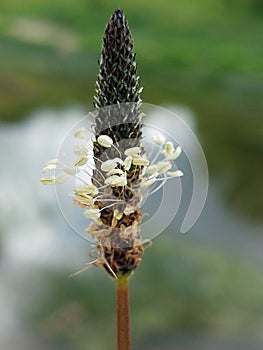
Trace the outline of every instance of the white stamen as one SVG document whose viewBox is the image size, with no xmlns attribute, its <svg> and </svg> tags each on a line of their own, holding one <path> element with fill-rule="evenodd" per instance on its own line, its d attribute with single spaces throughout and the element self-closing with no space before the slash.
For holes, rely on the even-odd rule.
<svg viewBox="0 0 263 350">
<path fill-rule="evenodd" d="M 132 163 L 132 158 L 133 160 L 132 156 L 127 156 L 124 161 L 124 166 L 126 171 L 129 171 Z"/>
<path fill-rule="evenodd" d="M 180 170 L 176 170 L 178 171 L 168 172 L 167 171 L 167 176 L 170 177 L 180 177 L 184 175 L 182 171 Z"/>
<path fill-rule="evenodd" d="M 48 185 L 54 185 L 55 183 L 55 176 L 51 176 L 42 178 L 41 179 L 40 181 L 43 183 L 41 184 Z"/>
<path fill-rule="evenodd" d="M 48 185 L 60 184 L 63 183 L 65 180 L 65 174 L 61 173 L 55 176 L 53 176 L 43 177 L 40 181 L 43 183 L 41 184 Z"/>
<path fill-rule="evenodd" d="M 84 215 L 86 218 L 90 218 L 96 221 L 98 218 L 99 220 L 100 214 L 100 210 L 95 208 L 90 208 L 84 211 Z"/>
<path fill-rule="evenodd" d="M 45 165 L 42 170 L 43 173 L 47 172 L 51 170 L 55 170 L 56 169 L 59 162 L 59 160 L 57 159 L 53 159 L 51 160 L 45 164 Z"/>
<path fill-rule="evenodd" d="M 77 130 L 76 131 L 74 134 L 75 139 L 76 138 L 83 139 L 87 140 L 88 138 L 88 137 L 85 133 L 85 129 L 83 128 L 81 128 Z"/>
<path fill-rule="evenodd" d="M 89 186 L 84 187 L 84 191 L 92 196 L 96 196 L 98 193 L 98 188 L 96 186 L 92 185 L 87 185 Z"/>
<path fill-rule="evenodd" d="M 172 142 L 167 142 L 165 146 L 165 152 L 168 154 L 172 154 L 174 151 L 174 146 Z"/>
<path fill-rule="evenodd" d="M 124 212 L 125 215 L 129 215 L 133 213 L 138 209 L 133 206 L 127 205 L 124 211 Z"/>
<path fill-rule="evenodd" d="M 112 146 L 113 142 L 113 141 L 109 136 L 105 135 L 101 135 L 97 138 L 97 142 L 102 146 L 106 148 L 108 148 Z"/>
<path fill-rule="evenodd" d="M 83 195 L 93 196 L 93 197 L 97 195 L 98 193 L 98 188 L 96 186 L 92 185 L 86 185 L 88 186 L 78 188 L 75 190 L 76 194 Z"/>
<path fill-rule="evenodd" d="M 133 157 L 132 163 L 135 165 L 141 166 L 145 166 L 149 165 L 149 160 L 145 158 L 141 157 L 136 158 L 138 157 L 134 158 Z"/>
<path fill-rule="evenodd" d="M 109 176 L 116 175 L 123 175 L 124 173 L 124 171 L 118 168 L 115 168 L 111 170 L 105 175 Z"/>
<path fill-rule="evenodd" d="M 117 211 L 119 210 L 114 210 L 114 218 L 117 218 L 115 219 L 120 220 L 122 218 L 123 214 L 124 213 Z"/>
<path fill-rule="evenodd" d="M 146 180 L 142 182 L 142 187 L 148 187 L 155 183 L 157 180 L 154 176 L 153 178 Z"/>
<path fill-rule="evenodd" d="M 45 164 L 45 167 L 49 165 L 56 165 L 60 162 L 59 161 L 58 159 L 53 159 L 51 160 Z"/>
<path fill-rule="evenodd" d="M 75 175 L 79 172 L 79 168 L 77 167 L 73 168 L 64 168 L 63 170 L 66 174 L 71 175 Z"/>
<path fill-rule="evenodd" d="M 117 164 L 124 165 L 124 162 L 119 158 L 113 158 L 115 159 L 110 159 L 106 161 L 104 161 L 101 165 L 101 170 L 105 172 L 108 172 L 115 168 L 116 168 Z"/>
<path fill-rule="evenodd" d="M 159 134 L 160 135 L 154 135 L 153 138 L 154 143 L 156 143 L 158 145 L 163 145 L 165 143 L 165 139 L 163 135 Z"/>
<path fill-rule="evenodd" d="M 175 160 L 179 157 L 182 151 L 181 147 L 179 145 L 175 150 L 168 158 L 168 159 Z"/>
<path fill-rule="evenodd" d="M 87 156 L 88 152 L 87 146 L 83 144 L 77 144 L 73 146 L 73 150 L 76 155 L 81 156 Z"/>
<path fill-rule="evenodd" d="M 57 167 L 57 165 L 55 164 L 49 164 L 45 166 L 42 170 L 43 173 L 47 172 L 51 170 L 55 170 Z"/>
<path fill-rule="evenodd" d="M 93 197 L 88 196 L 88 194 L 85 198 L 83 195 L 76 194 L 74 198 L 73 197 L 73 202 L 76 204 L 82 206 L 80 207 L 85 207 L 89 206 L 93 204 Z"/>
<path fill-rule="evenodd" d="M 124 154 L 127 156 L 136 156 L 141 153 L 141 148 L 139 147 L 134 147 L 130 148 L 126 150 L 125 150 Z"/>
<path fill-rule="evenodd" d="M 164 161 L 157 164 L 157 170 L 159 174 L 165 173 L 166 172 L 171 169 L 172 165 L 171 163 L 167 161 Z"/>
<path fill-rule="evenodd" d="M 147 167 L 147 171 L 146 169 L 147 174 L 151 175 L 157 173 L 158 171 L 156 166 L 154 165 L 149 165 L 151 166 Z"/>
<path fill-rule="evenodd" d="M 86 164 L 88 160 L 88 159 L 84 154 L 83 156 L 79 156 L 81 157 L 76 161 L 75 166 L 82 166 Z"/>
<path fill-rule="evenodd" d="M 86 188 L 84 189 L 92 195 L 97 195 L 98 193 L 98 188 L 96 186 L 92 185 L 89 185 L 85 187 Z"/>
<path fill-rule="evenodd" d="M 120 186 L 126 186 L 127 184 L 127 180 L 126 176 L 123 176 L 113 175 L 109 177 L 105 180 L 105 184 L 110 185 L 113 187 Z"/>
</svg>

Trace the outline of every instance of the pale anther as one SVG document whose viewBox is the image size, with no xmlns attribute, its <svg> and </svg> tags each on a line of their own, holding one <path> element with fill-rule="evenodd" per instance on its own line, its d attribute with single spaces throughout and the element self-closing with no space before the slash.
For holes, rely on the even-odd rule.
<svg viewBox="0 0 263 350">
<path fill-rule="evenodd" d="M 117 211 L 119 210 L 114 210 L 114 218 L 117 218 L 115 219 L 120 220 L 122 218 L 123 214 L 124 213 Z"/>
<path fill-rule="evenodd" d="M 84 215 L 86 218 L 90 218 L 94 220 L 95 220 L 99 219 L 100 215 L 100 210 L 95 208 L 92 208 L 88 209 L 84 211 Z"/>
<path fill-rule="evenodd" d="M 133 160 L 132 156 L 127 156 L 124 161 L 124 166 L 126 171 L 129 171 L 132 164 L 132 158 Z"/>
<path fill-rule="evenodd" d="M 178 171 L 168 172 L 167 171 L 167 176 L 170 177 L 180 177 L 184 175 L 182 171 L 180 170 L 176 170 Z"/>
<path fill-rule="evenodd" d="M 127 180 L 126 176 L 123 176 L 113 175 L 109 177 L 105 180 L 105 184 L 110 185 L 113 187 L 120 186 L 126 186 L 127 184 Z"/>
<path fill-rule="evenodd" d="M 166 172 L 171 169 L 172 165 L 170 162 L 166 162 L 164 161 L 157 164 L 157 170 L 159 174 L 165 173 Z"/>
<path fill-rule="evenodd" d="M 124 165 L 124 162 L 119 158 L 113 158 L 115 159 L 110 159 L 106 161 L 101 164 L 101 170 L 105 172 L 108 172 L 115 168 L 118 164 L 123 165 Z"/>
<path fill-rule="evenodd" d="M 135 165 L 141 166 L 145 166 L 149 165 L 149 160 L 145 158 L 141 157 L 136 158 L 138 157 L 134 158 L 133 157 L 132 163 Z"/>
<path fill-rule="evenodd" d="M 76 161 L 75 166 L 82 166 L 86 164 L 88 159 L 86 156 L 80 156 L 82 157 L 78 157 L 80 158 Z"/>
<path fill-rule="evenodd" d="M 158 172 L 157 167 L 155 165 L 152 165 L 148 166 L 146 172 L 148 172 L 146 173 L 150 175 L 154 174 Z"/>
<path fill-rule="evenodd" d="M 124 153 L 127 156 L 132 156 L 136 155 L 135 156 L 141 153 L 141 148 L 139 147 L 131 147 L 133 148 L 126 149 Z"/>
<path fill-rule="evenodd" d="M 148 187 L 154 184 L 157 180 L 155 177 L 152 178 L 142 182 L 142 187 Z"/>
<path fill-rule="evenodd" d="M 165 142 L 165 137 L 164 139 L 163 135 L 159 134 L 160 135 L 154 135 L 153 138 L 154 143 L 156 143 L 158 145 L 163 145 Z"/>
<path fill-rule="evenodd" d="M 173 153 L 174 151 L 174 146 L 172 142 L 167 142 L 165 146 L 165 151 L 169 154 Z"/>
<path fill-rule="evenodd" d="M 115 168 L 111 170 L 105 175 L 109 176 L 116 175 L 123 175 L 124 173 L 124 171 L 118 168 Z"/>
<path fill-rule="evenodd" d="M 106 148 L 108 148 L 112 146 L 113 142 L 113 141 L 109 136 L 105 135 L 101 135 L 97 138 L 97 142 L 102 146 Z"/>
<path fill-rule="evenodd" d="M 81 129 L 76 130 L 74 134 L 75 139 L 76 138 L 83 139 L 87 140 L 88 138 L 86 134 L 85 133 L 85 129 L 83 128 L 79 128 Z"/>
</svg>

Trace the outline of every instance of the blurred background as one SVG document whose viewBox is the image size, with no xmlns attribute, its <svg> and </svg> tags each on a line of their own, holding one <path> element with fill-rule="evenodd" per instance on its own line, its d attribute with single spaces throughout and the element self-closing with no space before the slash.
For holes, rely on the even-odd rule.
<svg viewBox="0 0 263 350">
<path fill-rule="evenodd" d="M 262 179 L 263 117 L 263 3 L 259 0 L 189 0 L 182 2 L 138 0 L 128 2 L 93 0 L 0 0 L 0 157 L 1 163 L 0 190 L 0 348 L 6 350 L 57 350 L 115 349 L 115 325 L 114 284 L 101 269 L 94 268 L 74 279 L 68 279 L 66 275 L 81 268 L 88 260 L 89 245 L 68 227 L 57 206 L 53 188 L 46 188 L 39 183 L 43 164 L 56 155 L 59 146 L 72 124 L 92 109 L 93 96 L 104 27 L 115 8 L 121 6 L 127 16 L 134 40 L 139 72 L 144 89 L 143 98 L 145 102 L 172 108 L 191 118 L 192 123 L 206 154 L 210 176 L 210 186 L 206 206 L 196 225 L 185 235 L 179 235 L 176 224 L 171 224 L 163 235 L 155 240 L 153 246 L 146 251 L 143 262 L 131 280 L 132 332 L 134 349 L 196 349 L 263 349 L 263 183 Z"/>
</svg>

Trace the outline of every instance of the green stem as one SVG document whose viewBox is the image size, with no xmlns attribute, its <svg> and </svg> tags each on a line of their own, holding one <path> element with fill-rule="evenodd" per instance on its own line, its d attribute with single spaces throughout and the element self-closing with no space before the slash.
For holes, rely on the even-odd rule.
<svg viewBox="0 0 263 350">
<path fill-rule="evenodd" d="M 117 350 L 130 350 L 131 345 L 130 336 L 130 314 L 129 291 L 129 278 L 121 277 L 116 280 L 116 291 L 117 325 Z"/>
</svg>

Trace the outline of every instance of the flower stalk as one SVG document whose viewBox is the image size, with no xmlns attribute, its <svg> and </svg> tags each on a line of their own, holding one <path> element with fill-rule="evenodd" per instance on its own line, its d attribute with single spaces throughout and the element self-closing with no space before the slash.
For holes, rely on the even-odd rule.
<svg viewBox="0 0 263 350">
<path fill-rule="evenodd" d="M 125 278 L 118 278 L 116 281 L 116 308 L 117 330 L 117 350 L 130 350 L 131 343 L 130 336 L 130 312 L 129 289 L 129 278 L 123 277 Z"/>
</svg>

